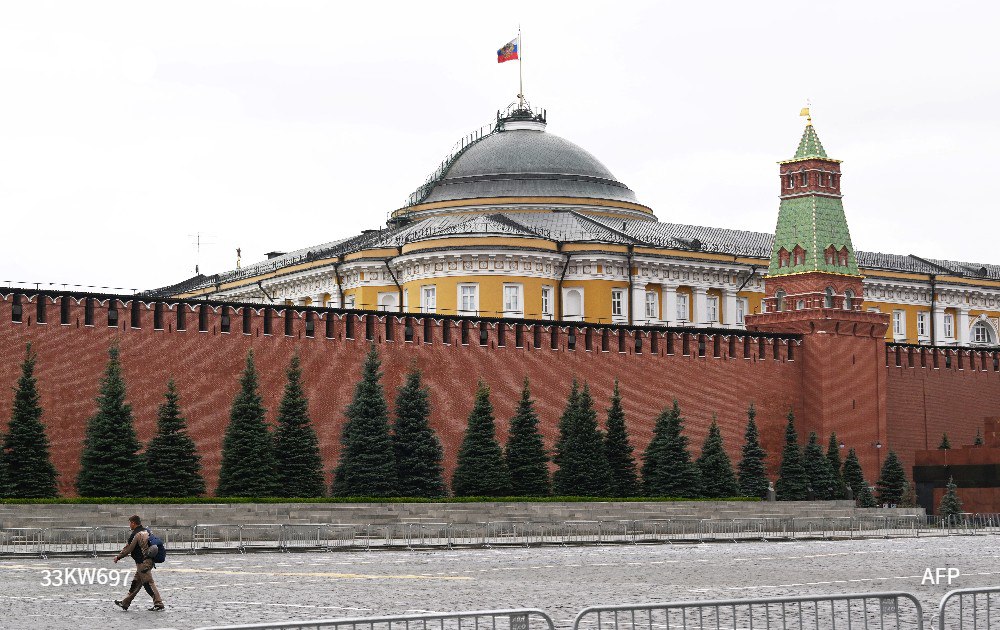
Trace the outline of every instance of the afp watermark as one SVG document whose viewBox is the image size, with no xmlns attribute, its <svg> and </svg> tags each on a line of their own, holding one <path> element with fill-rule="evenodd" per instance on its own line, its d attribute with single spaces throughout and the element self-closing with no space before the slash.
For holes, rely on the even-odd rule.
<svg viewBox="0 0 1000 630">
<path fill-rule="evenodd" d="M 44 587 L 54 587 L 80 585 L 103 585 L 120 586 L 129 582 L 132 576 L 132 571 L 126 570 L 99 568 L 59 568 L 50 570 L 43 570 L 40 584 Z"/>
<path fill-rule="evenodd" d="M 953 581 L 959 578 L 961 574 L 959 568 L 949 567 L 940 567 L 932 568 L 928 567 L 924 573 L 921 584 L 924 585 L 939 585 L 946 580 L 946 585 L 951 585 Z"/>
</svg>

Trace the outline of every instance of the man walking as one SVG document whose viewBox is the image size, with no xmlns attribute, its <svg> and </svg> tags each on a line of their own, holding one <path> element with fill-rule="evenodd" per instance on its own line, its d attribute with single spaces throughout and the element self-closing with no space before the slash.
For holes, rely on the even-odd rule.
<svg viewBox="0 0 1000 630">
<path fill-rule="evenodd" d="M 153 598 L 153 606 L 148 610 L 155 611 L 161 611 L 165 608 L 152 576 L 152 570 L 155 566 L 152 558 L 146 556 L 149 545 L 149 531 L 142 526 L 140 516 L 134 515 L 129 518 L 129 524 L 131 531 L 127 544 L 123 549 L 114 559 L 115 564 L 126 556 L 131 556 L 136 563 L 136 573 L 130 585 L 128 593 L 124 599 L 115 601 L 115 604 L 123 609 L 127 610 L 140 589 L 144 589 Z"/>
</svg>

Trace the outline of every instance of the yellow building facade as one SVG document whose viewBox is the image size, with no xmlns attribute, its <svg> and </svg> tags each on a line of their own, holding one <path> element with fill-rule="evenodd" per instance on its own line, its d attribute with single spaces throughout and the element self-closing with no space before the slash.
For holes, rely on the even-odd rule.
<svg viewBox="0 0 1000 630">
<path fill-rule="evenodd" d="M 764 293 L 763 279 L 775 253 L 773 234 L 661 222 L 589 152 L 546 131 L 545 113 L 516 108 L 499 117 L 491 132 L 465 138 L 381 229 L 271 257 L 254 265 L 210 276 L 202 275 L 149 293 L 156 295 L 278 305 L 289 304 L 400 312 L 660 326 L 743 328 L 744 315 L 762 312 Z M 863 307 L 890 315 L 889 341 L 938 345 L 996 345 L 1000 323 L 1000 267 L 919 257 L 854 251 L 864 284 Z"/>
</svg>

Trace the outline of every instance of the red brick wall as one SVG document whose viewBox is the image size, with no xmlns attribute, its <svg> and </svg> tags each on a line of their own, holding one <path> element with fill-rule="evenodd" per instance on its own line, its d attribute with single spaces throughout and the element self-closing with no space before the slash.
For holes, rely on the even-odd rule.
<svg viewBox="0 0 1000 630">
<path fill-rule="evenodd" d="M 1000 405 L 1000 372 L 994 372 L 991 354 L 956 350 L 951 351 L 951 367 L 946 367 L 945 351 L 938 350 L 938 368 L 933 368 L 933 354 L 929 349 L 923 353 L 923 363 L 928 367 L 922 367 L 920 349 L 912 350 L 912 367 L 909 347 L 900 347 L 899 367 L 896 366 L 895 346 L 889 346 L 887 374 L 888 392 L 887 422 L 892 446 L 900 454 L 908 468 L 914 464 L 913 454 L 917 451 L 937 448 L 943 433 L 947 432 L 954 450 L 973 443 L 977 430 L 983 430 L 984 418 L 997 415 Z"/>
<path fill-rule="evenodd" d="M 142 304 L 140 328 L 131 329 L 129 303 L 119 304 L 119 326 L 107 327 L 107 300 L 95 305 L 94 326 L 84 326 L 84 303 L 72 303 L 68 325 L 61 325 L 59 298 L 47 305 L 47 324 L 35 322 L 35 304 L 23 296 L 24 322 L 11 323 L 11 295 L 0 300 L 0 387 L 9 393 L 0 397 L 0 419 L 9 418 L 11 399 L 26 341 L 31 341 L 38 353 L 39 387 L 62 493 L 72 494 L 86 422 L 95 409 L 95 398 L 110 342 L 118 340 L 139 437 L 146 442 L 155 432 L 155 414 L 169 376 L 177 380 L 182 406 L 201 454 L 209 489 L 216 485 L 222 438 L 247 348 L 254 348 L 269 418 L 273 421 L 284 382 L 284 370 L 295 349 L 301 354 L 311 415 L 319 436 L 326 469 L 336 464 L 344 408 L 350 399 L 367 346 L 364 321 L 357 321 L 354 340 L 345 339 L 345 321 L 336 314 L 334 338 L 325 339 L 325 312 L 315 311 L 315 339 L 304 336 L 304 311 L 293 311 L 293 336 L 284 336 L 284 311 L 274 308 L 272 336 L 262 335 L 262 316 L 255 312 L 252 335 L 243 335 L 240 309 L 231 313 L 231 334 L 220 333 L 220 313 L 211 311 L 206 332 L 199 332 L 197 311 L 187 313 L 187 331 L 175 331 L 176 311 L 163 308 L 164 330 L 153 330 L 153 307 Z M 441 321 L 434 322 L 433 343 L 423 343 L 423 319 L 413 317 L 414 342 L 404 342 L 403 318 L 393 320 L 393 341 L 386 341 L 384 317 L 376 324 L 376 340 L 383 357 L 387 390 L 393 395 L 410 365 L 418 365 L 432 391 L 433 425 L 442 438 L 450 477 L 478 378 L 491 385 L 500 435 L 503 442 L 524 376 L 530 377 L 548 447 L 555 443 L 558 418 L 573 378 L 589 381 L 602 418 L 616 377 L 620 379 L 629 428 L 639 456 L 650 439 L 654 416 L 676 396 L 682 407 L 694 453 L 698 452 L 713 414 L 717 414 L 729 452 L 737 462 L 749 403 L 755 403 L 771 467 L 777 469 L 787 408 L 801 409 L 804 395 L 801 346 L 789 362 L 787 340 L 765 339 L 763 356 L 754 336 L 749 359 L 743 359 L 743 336 L 736 337 L 734 357 L 729 356 L 729 338 L 720 335 L 719 357 L 714 357 L 714 335 L 705 335 L 706 356 L 698 357 L 698 334 L 689 337 L 692 356 L 682 356 L 682 335 L 676 335 L 672 355 L 667 355 L 667 340 L 660 338 L 658 355 L 652 357 L 647 331 L 642 355 L 635 355 L 633 332 L 627 332 L 626 353 L 618 353 L 617 330 L 611 330 L 610 352 L 601 352 L 600 329 L 595 330 L 593 351 L 585 351 L 583 332 L 578 333 L 576 350 L 567 349 L 567 329 L 560 330 L 557 349 L 551 349 L 550 327 L 543 329 L 541 349 L 515 347 L 514 329 L 506 330 L 506 347 L 498 347 L 496 323 L 490 323 L 488 347 L 480 347 L 477 323 L 470 323 L 470 345 L 461 346 L 457 322 L 452 321 L 452 345 L 441 344 Z M 523 338 L 529 347 L 533 339 L 529 325 Z M 779 345 L 779 360 L 774 360 L 773 342 Z"/>
</svg>

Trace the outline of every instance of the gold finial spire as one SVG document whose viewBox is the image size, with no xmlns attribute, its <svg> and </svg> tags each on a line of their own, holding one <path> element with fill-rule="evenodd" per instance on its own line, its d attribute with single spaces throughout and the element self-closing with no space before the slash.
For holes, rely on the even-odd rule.
<svg viewBox="0 0 1000 630">
<path fill-rule="evenodd" d="M 803 116 L 807 118 L 807 126 L 812 126 L 812 120 L 810 110 L 811 105 L 811 101 L 807 98 L 806 106 L 800 109 L 800 117 Z"/>
</svg>

